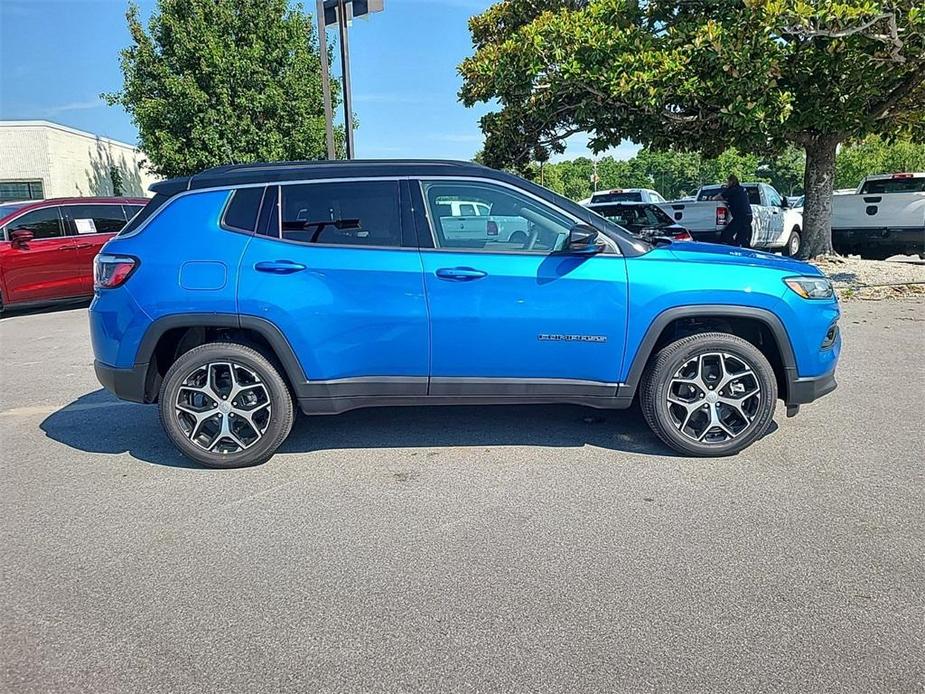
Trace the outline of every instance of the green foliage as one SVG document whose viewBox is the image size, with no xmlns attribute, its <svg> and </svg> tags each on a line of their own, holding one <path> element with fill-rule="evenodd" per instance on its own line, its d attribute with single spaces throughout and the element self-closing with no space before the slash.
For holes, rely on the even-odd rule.
<svg viewBox="0 0 925 694">
<path fill-rule="evenodd" d="M 324 127 L 319 54 L 311 17 L 281 0 L 160 0 L 145 29 L 141 22 L 137 5 L 131 3 L 126 16 L 133 43 L 121 52 L 123 89 L 105 96 L 109 103 L 123 105 L 138 128 L 140 146 L 146 154 L 154 172 L 166 176 L 186 175 L 211 166 L 234 162 L 311 159 L 325 157 Z M 338 148 L 342 149 L 343 135 L 337 132 Z"/>
<path fill-rule="evenodd" d="M 855 188 L 863 178 L 869 175 L 882 173 L 915 172 L 925 171 L 925 145 L 907 141 L 888 142 L 877 136 L 871 136 L 860 142 L 840 149 L 836 162 L 836 174 L 835 187 L 840 188 Z"/>
</svg>

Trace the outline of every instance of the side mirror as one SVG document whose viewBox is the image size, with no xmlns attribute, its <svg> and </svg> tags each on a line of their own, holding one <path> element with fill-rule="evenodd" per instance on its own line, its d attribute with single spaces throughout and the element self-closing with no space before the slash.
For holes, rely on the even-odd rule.
<svg viewBox="0 0 925 694">
<path fill-rule="evenodd" d="M 27 246 L 29 242 L 33 240 L 34 236 L 33 230 L 25 229 L 19 229 L 11 232 L 10 237 L 11 244 L 18 247 L 23 247 Z"/>
<path fill-rule="evenodd" d="M 780 206 L 782 209 L 786 209 L 790 206 L 786 197 L 781 197 L 781 201 Z"/>
<path fill-rule="evenodd" d="M 595 254 L 600 252 L 603 247 L 597 243 L 599 232 L 593 227 L 587 224 L 579 223 L 573 226 L 569 231 L 565 251 L 569 253 L 582 254 Z"/>
</svg>

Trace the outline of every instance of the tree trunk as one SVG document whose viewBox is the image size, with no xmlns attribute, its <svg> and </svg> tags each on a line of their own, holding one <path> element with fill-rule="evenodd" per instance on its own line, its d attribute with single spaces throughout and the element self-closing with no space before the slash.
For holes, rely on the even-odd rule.
<svg viewBox="0 0 925 694">
<path fill-rule="evenodd" d="M 808 138 L 805 142 L 806 160 L 804 178 L 804 199 L 802 237 L 800 257 L 810 258 L 833 253 L 831 225 L 836 152 L 840 137 L 831 135 L 818 135 Z"/>
</svg>

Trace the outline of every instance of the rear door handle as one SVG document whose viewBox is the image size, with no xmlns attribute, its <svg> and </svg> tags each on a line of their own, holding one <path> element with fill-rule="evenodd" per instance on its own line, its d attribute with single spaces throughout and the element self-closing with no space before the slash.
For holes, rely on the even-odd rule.
<svg viewBox="0 0 925 694">
<path fill-rule="evenodd" d="M 256 263 L 254 267 L 257 271 L 275 274 L 290 274 L 301 271 L 306 269 L 306 265 L 292 261 L 286 260 L 278 260 L 274 261 L 263 261 Z"/>
<path fill-rule="evenodd" d="M 456 267 L 454 268 L 441 268 L 435 271 L 436 276 L 441 279 L 456 281 L 470 281 L 486 277 L 487 273 L 483 271 L 468 267 Z"/>
<path fill-rule="evenodd" d="M 89 248 L 93 246 L 93 244 L 89 243 L 80 243 L 82 244 L 78 244 L 73 248 L 80 249 L 84 249 Z"/>
</svg>

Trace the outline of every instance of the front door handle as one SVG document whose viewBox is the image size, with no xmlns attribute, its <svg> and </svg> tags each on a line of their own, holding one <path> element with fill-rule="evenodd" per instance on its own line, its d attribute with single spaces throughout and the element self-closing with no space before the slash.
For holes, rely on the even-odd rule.
<svg viewBox="0 0 925 694">
<path fill-rule="evenodd" d="M 290 274 L 301 271 L 306 269 L 306 265 L 288 260 L 278 260 L 274 261 L 262 261 L 255 264 L 255 271 L 277 274 Z"/>
<path fill-rule="evenodd" d="M 483 271 L 468 267 L 455 267 L 453 268 L 441 268 L 435 271 L 435 275 L 441 279 L 455 281 L 470 281 L 486 277 L 487 273 Z"/>
<path fill-rule="evenodd" d="M 92 247 L 94 245 L 91 243 L 81 243 L 83 244 L 78 244 L 73 248 L 80 249 L 84 249 Z"/>
</svg>

